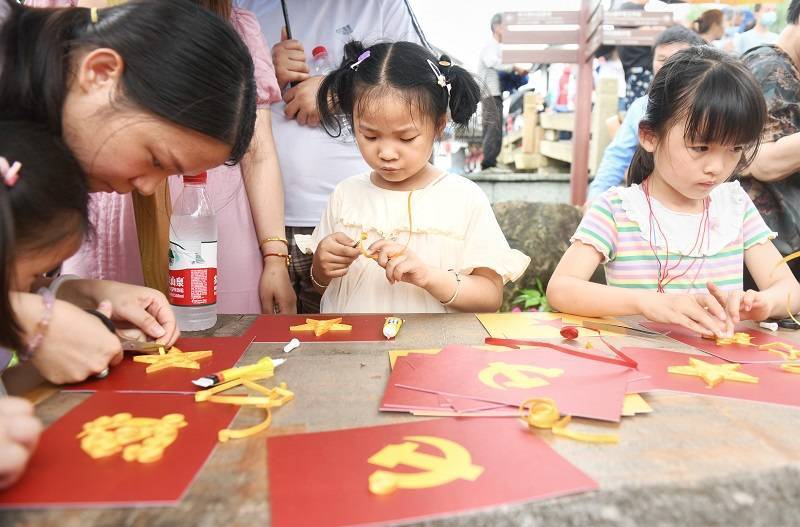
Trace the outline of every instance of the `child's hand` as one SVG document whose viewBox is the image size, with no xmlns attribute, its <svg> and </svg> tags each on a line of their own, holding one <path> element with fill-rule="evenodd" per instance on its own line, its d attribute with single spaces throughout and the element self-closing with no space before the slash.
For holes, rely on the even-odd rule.
<svg viewBox="0 0 800 527">
<path fill-rule="evenodd" d="M 320 242 L 314 255 L 313 265 L 313 273 L 316 280 L 326 286 L 332 279 L 344 276 L 348 270 L 353 261 L 361 255 L 360 250 L 356 247 L 356 242 L 343 233 L 337 232 L 326 237 Z"/>
<path fill-rule="evenodd" d="M 0 398 L 0 489 L 7 488 L 21 476 L 28 461 L 37 443 L 42 427 L 40 421 L 34 416 L 33 407 L 28 401 L 15 397 Z"/>
<path fill-rule="evenodd" d="M 387 280 L 393 284 L 399 281 L 410 283 L 423 289 L 427 287 L 429 278 L 429 267 L 414 253 L 402 245 L 388 240 L 378 240 L 370 246 L 368 252 L 377 255 L 377 263 L 385 269 Z"/>
<path fill-rule="evenodd" d="M 728 332 L 726 312 L 718 301 L 711 295 L 667 294 L 650 292 L 642 294 L 639 304 L 639 312 L 650 320 L 658 322 L 676 324 L 706 336 L 724 337 Z"/>
<path fill-rule="evenodd" d="M 724 307 L 728 317 L 729 325 L 729 333 L 733 333 L 733 326 L 742 320 L 754 320 L 759 321 L 767 319 L 773 310 L 772 302 L 767 295 L 753 290 L 743 291 L 731 291 L 727 292 L 723 291 L 712 282 L 708 282 L 707 287 L 710 294 Z"/>
</svg>

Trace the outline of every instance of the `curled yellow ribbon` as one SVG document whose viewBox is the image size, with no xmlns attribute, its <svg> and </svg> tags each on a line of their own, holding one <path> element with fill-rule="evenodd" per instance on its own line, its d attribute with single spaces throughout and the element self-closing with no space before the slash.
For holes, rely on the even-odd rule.
<svg viewBox="0 0 800 527">
<path fill-rule="evenodd" d="M 618 443 L 619 439 L 616 434 L 594 434 L 574 431 L 566 429 L 571 420 L 571 416 L 561 417 L 554 400 L 547 398 L 537 398 L 525 401 L 520 406 L 522 420 L 531 428 L 550 429 L 553 434 L 579 441 L 595 443 Z"/>
<path fill-rule="evenodd" d="M 790 373 L 796 374 L 800 374 L 800 364 L 796 363 L 785 363 L 780 366 L 782 370 L 787 372 Z"/>
</svg>

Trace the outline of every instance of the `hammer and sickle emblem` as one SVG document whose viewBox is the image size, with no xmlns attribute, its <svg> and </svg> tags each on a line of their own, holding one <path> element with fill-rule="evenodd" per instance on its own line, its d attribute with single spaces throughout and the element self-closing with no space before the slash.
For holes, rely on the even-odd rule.
<svg viewBox="0 0 800 527">
<path fill-rule="evenodd" d="M 543 368 L 526 364 L 510 364 L 503 362 L 492 362 L 478 374 L 481 383 L 496 389 L 505 390 L 506 387 L 527 389 L 540 387 L 549 385 L 548 381 L 537 376 L 529 376 L 527 373 L 535 374 L 550 378 L 560 377 L 565 371 L 559 368 Z M 499 385 L 495 380 L 496 375 L 504 375 L 508 380 Z"/>
<path fill-rule="evenodd" d="M 419 469 L 419 472 L 405 473 L 377 470 L 369 476 L 369 489 L 375 494 L 389 494 L 398 488 L 407 489 L 424 489 L 443 485 L 459 479 L 474 481 L 483 473 L 484 467 L 473 465 L 469 451 L 457 443 L 449 440 L 431 436 L 408 436 L 403 438 L 405 442 L 386 446 L 368 459 L 368 463 L 390 469 L 403 465 Z M 440 450 L 443 456 L 432 455 L 416 451 L 421 443 L 432 446 Z"/>
</svg>

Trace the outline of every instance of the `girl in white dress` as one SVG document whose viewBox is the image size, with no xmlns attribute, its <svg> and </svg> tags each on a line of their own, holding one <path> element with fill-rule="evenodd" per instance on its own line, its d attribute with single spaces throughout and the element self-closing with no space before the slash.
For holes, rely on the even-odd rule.
<svg viewBox="0 0 800 527">
<path fill-rule="evenodd" d="M 522 275 L 531 258 L 510 248 L 496 220 L 487 197 L 476 184 L 460 176 L 440 171 L 429 162 L 434 143 L 446 126 L 448 109 L 455 124 L 466 127 L 481 97 L 479 87 L 467 71 L 452 64 L 445 55 L 438 60 L 423 47 L 409 42 L 382 43 L 366 48 L 354 41 L 346 45 L 344 64 L 325 78 L 317 95 L 323 127 L 334 137 L 349 127 L 371 172 L 350 177 L 336 187 L 319 225 L 311 236 L 295 237 L 301 250 L 315 253 L 310 277 L 322 294 L 321 312 L 399 312 L 496 311 L 502 303 L 503 284 Z"/>
</svg>

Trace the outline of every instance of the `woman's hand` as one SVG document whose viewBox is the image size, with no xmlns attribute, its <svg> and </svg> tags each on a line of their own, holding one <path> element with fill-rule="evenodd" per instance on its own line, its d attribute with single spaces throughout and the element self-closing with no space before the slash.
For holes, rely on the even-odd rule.
<svg viewBox="0 0 800 527">
<path fill-rule="evenodd" d="M 287 267 L 283 258 L 274 257 L 266 258 L 259 285 L 259 292 L 263 314 L 297 314 L 296 295 L 291 283 Z"/>
<path fill-rule="evenodd" d="M 42 429 L 41 422 L 34 415 L 33 405 L 24 399 L 13 397 L 0 398 L 0 489 L 7 488 L 19 479 L 23 472 L 27 463 L 35 448 Z"/>
</svg>

